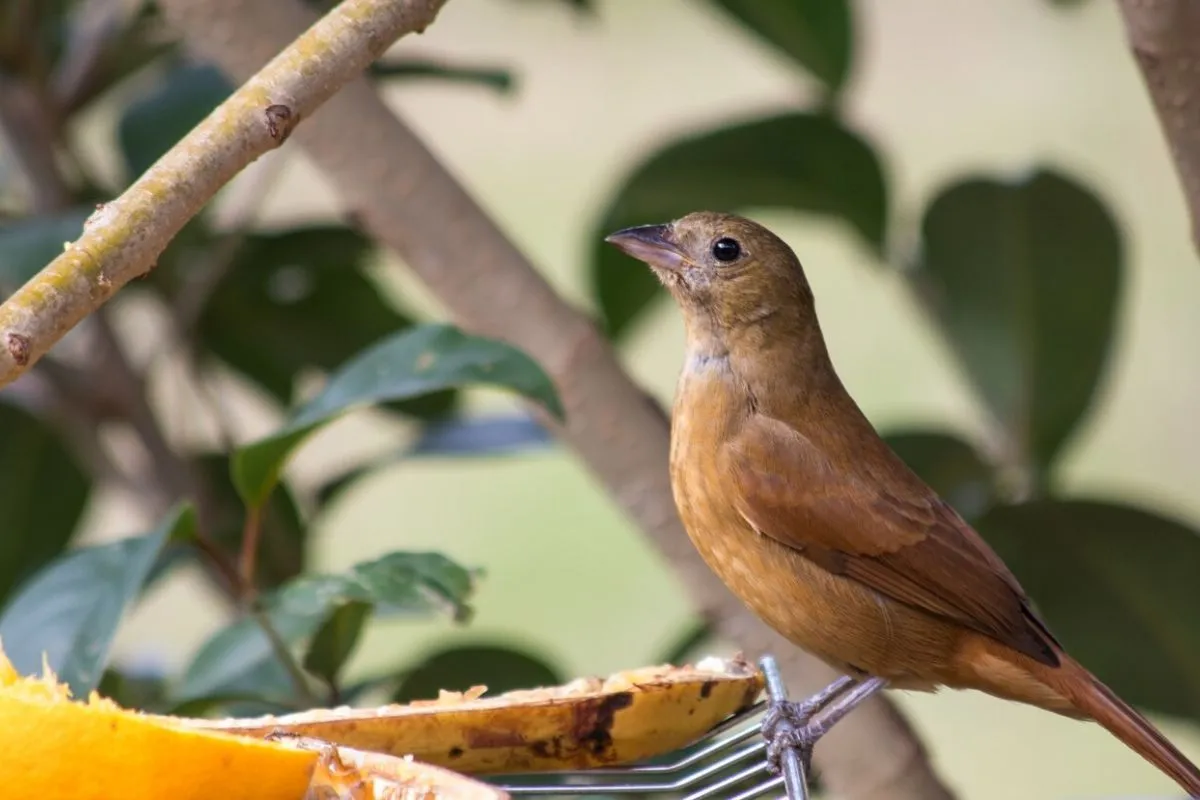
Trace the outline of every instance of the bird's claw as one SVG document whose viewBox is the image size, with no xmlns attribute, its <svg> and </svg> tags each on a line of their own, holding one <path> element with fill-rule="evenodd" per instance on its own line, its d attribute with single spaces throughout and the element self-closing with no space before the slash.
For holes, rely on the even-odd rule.
<svg viewBox="0 0 1200 800">
<path fill-rule="evenodd" d="M 847 676 L 839 679 L 814 696 L 799 702 L 775 700 L 770 703 L 762 723 L 762 734 L 767 742 L 767 765 L 772 774 L 779 774 L 782 770 L 784 754 L 793 747 L 798 753 L 806 775 L 810 771 L 812 751 L 816 743 L 839 721 L 860 703 L 884 687 L 887 682 L 877 676 L 859 683 Z"/>
<path fill-rule="evenodd" d="M 825 726 L 819 721 L 811 718 L 820 709 L 822 704 L 808 700 L 799 702 L 782 701 L 771 703 L 762 721 L 762 733 L 767 743 L 766 761 L 770 774 L 781 774 L 784 756 L 788 749 L 796 749 L 806 773 L 810 771 L 813 746 L 825 732 Z"/>
</svg>

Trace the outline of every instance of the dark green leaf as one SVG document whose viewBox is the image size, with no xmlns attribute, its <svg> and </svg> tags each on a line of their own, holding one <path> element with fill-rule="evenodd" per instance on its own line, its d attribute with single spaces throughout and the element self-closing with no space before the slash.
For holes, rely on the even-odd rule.
<svg viewBox="0 0 1200 800">
<path fill-rule="evenodd" d="M 558 685 L 565 681 L 563 673 L 540 656 L 529 653 L 505 644 L 473 643 L 441 649 L 427 656 L 403 678 L 393 697 L 393 702 L 408 702 L 413 700 L 437 698 L 440 690 L 463 691 L 477 685 L 486 685 L 491 696 L 508 691 Z"/>
<path fill-rule="evenodd" d="M 396 400 L 465 385 L 489 385 L 510 389 L 536 402 L 561 419 L 563 411 L 551 380 L 532 359 L 508 345 L 494 340 L 470 336 L 448 325 L 421 325 L 385 338 L 335 371 L 322 392 L 302 408 L 275 434 L 239 449 L 234 455 L 233 476 L 239 492 L 249 505 L 263 504 L 291 452 L 314 430 L 354 407 L 384 400 Z"/>
<path fill-rule="evenodd" d="M 461 83 L 478 85 L 506 94 L 511 92 L 514 87 L 513 75 L 508 70 L 499 68 L 476 68 L 451 66 L 423 60 L 410 59 L 376 62 L 369 67 L 370 76 L 381 79 L 437 79 Z"/>
<path fill-rule="evenodd" d="M 165 702 L 167 682 L 163 674 L 136 672 L 109 667 L 105 669 L 96 690 L 100 695 L 111 699 L 124 708 L 159 713 L 163 713 L 168 710 Z"/>
<path fill-rule="evenodd" d="M 1186 524 L 1132 507 L 1097 501 L 1045 501 L 995 508 L 978 521 L 979 530 L 1007 562 L 1071 654 L 1129 702 L 1161 712 L 1200 720 L 1200 627 L 1195 616 L 1200 600 L 1200 535 Z"/>
<path fill-rule="evenodd" d="M 199 717 L 220 715 L 231 718 L 270 715 L 279 715 L 307 709 L 299 707 L 291 698 L 270 700 L 264 699 L 259 695 L 246 693 L 240 694 L 231 693 L 227 694 L 191 698 L 169 705 L 163 713 L 178 717 Z M 281 674 L 280 680 L 286 682 L 286 676 Z"/>
<path fill-rule="evenodd" d="M 1118 226 L 1102 201 L 1087 188 L 1060 174 L 1042 169 L 1021 180 L 1005 183 L 989 178 L 971 178 L 941 191 L 928 208 L 923 223 L 923 255 L 913 276 L 944 325 L 948 337 L 985 402 L 1035 466 L 1045 470 L 1092 403 L 1110 349 L 1125 257 Z"/>
<path fill-rule="evenodd" d="M 413 322 L 384 301 L 378 286 L 363 273 L 373 247 L 371 241 L 352 229 L 337 225 L 297 228 L 278 233 L 256 233 L 248 236 L 240 246 L 229 270 L 203 310 L 198 331 L 202 344 L 223 361 L 285 403 L 291 402 L 296 374 L 306 368 L 333 369 L 379 339 L 411 326 Z M 454 404 L 453 392 L 444 392 L 398 406 L 397 410 L 424 417 L 445 414 Z"/>
<path fill-rule="evenodd" d="M 208 64 L 179 64 L 173 66 L 154 87 L 126 107 L 118 123 L 118 143 L 124 162 L 127 181 L 131 182 L 143 173 L 232 93 L 233 87 L 216 67 Z"/>
<path fill-rule="evenodd" d="M 303 661 L 303 667 L 331 686 L 337 686 L 341 670 L 356 648 L 365 625 L 373 610 L 372 604 L 359 601 L 351 601 L 335 608 L 314 635 Z"/>
<path fill-rule="evenodd" d="M 984 462 L 971 445 L 953 435 L 935 431 L 914 431 L 891 432 L 883 438 L 907 465 L 965 518 L 972 519 L 985 511 L 995 501 L 992 469 Z"/>
<path fill-rule="evenodd" d="M 260 589 L 276 587 L 302 573 L 305 565 L 306 545 L 306 528 L 290 488 L 284 483 L 270 495 L 266 509 L 261 516 L 255 584 Z M 208 537 L 235 560 L 240 553 L 245 521 L 245 507 L 232 482 L 228 457 L 222 454 L 206 454 L 199 459 L 199 466 L 205 475 L 211 510 Z"/>
<path fill-rule="evenodd" d="M 173 512 L 161 526 L 147 534 L 101 545 L 79 548 L 47 566 L 23 586 L 0 617 L 0 639 L 15 668 L 23 674 L 39 674 L 43 656 L 76 697 L 85 697 L 99 683 L 118 624 L 140 590 L 165 542 L 170 538 L 190 535 L 195 526 L 195 514 L 189 506 Z"/>
<path fill-rule="evenodd" d="M 40 215 L 20 219 L 0 225 L 0 298 L 6 297 L 18 289 L 54 259 L 63 253 L 65 244 L 77 240 L 81 234 L 84 222 L 95 209 L 88 207 L 76 207 L 59 213 Z"/>
<path fill-rule="evenodd" d="M 755 35 L 781 51 L 827 85 L 833 93 L 841 88 L 848 74 L 853 55 L 853 28 L 849 0 L 710 0 L 723 9 Z"/>
<path fill-rule="evenodd" d="M 592 282 L 610 334 L 619 336 L 662 290 L 650 270 L 602 241 L 607 234 L 628 226 L 666 222 L 697 210 L 731 211 L 747 208 L 783 208 L 834 216 L 847 222 L 875 252 L 882 252 L 888 203 L 885 182 L 879 159 L 869 143 L 824 115 L 790 113 L 741 123 L 681 139 L 660 150 L 633 170 L 593 231 Z"/>
<path fill-rule="evenodd" d="M 20 582 L 43 567 L 62 552 L 69 542 L 87 505 L 91 489 L 90 478 L 77 464 L 55 433 L 39 419 L 18 407 L 0 402 L 0 474 L 5 478 L 0 484 L 0 608 Z"/>
<path fill-rule="evenodd" d="M 312 575 L 299 577 L 263 597 L 264 612 L 283 642 L 291 649 L 315 635 L 334 611 L 349 604 L 365 604 L 381 615 L 400 613 L 425 616 L 444 610 L 458 619 L 466 615 L 473 582 L 471 573 L 443 556 L 431 553 L 394 553 L 356 565 L 344 575 Z M 293 687 L 266 634 L 253 618 L 244 618 L 217 632 L 199 649 L 174 696 L 181 701 L 208 697 L 252 697 L 273 702 L 287 701 Z"/>
<path fill-rule="evenodd" d="M 466 602 L 474 591 L 475 574 L 438 553 L 395 552 L 374 560 L 354 565 L 349 576 L 364 593 L 366 598 L 379 605 L 379 613 L 412 612 L 427 613 L 435 611 L 449 612 L 455 620 L 463 621 L 472 613 Z"/>
</svg>

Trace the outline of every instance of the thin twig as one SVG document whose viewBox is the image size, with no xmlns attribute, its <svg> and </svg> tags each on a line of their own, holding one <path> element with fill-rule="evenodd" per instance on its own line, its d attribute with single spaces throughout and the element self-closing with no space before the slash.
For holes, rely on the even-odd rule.
<svg viewBox="0 0 1200 800">
<path fill-rule="evenodd" d="M 345 0 L 288 46 L 206 118 L 118 198 L 95 213 L 76 242 L 0 306 L 0 386 L 8 384 L 38 360 L 58 340 L 129 281 L 147 272 L 168 243 L 214 194 L 248 163 L 285 142 L 294 127 L 376 58 L 400 35 L 425 29 L 445 0 Z"/>
<path fill-rule="evenodd" d="M 275 628 L 268 615 L 263 609 L 256 606 L 249 612 L 251 617 L 265 634 L 277 659 L 285 669 L 292 683 L 299 701 L 306 709 L 319 705 L 319 700 L 312 690 L 306 675 L 285 641 Z"/>
<path fill-rule="evenodd" d="M 396 252 L 466 329 L 504 339 L 533 356 L 553 378 L 568 412 L 565 429 L 543 419 L 570 445 L 632 518 L 636 520 L 683 582 L 702 611 L 713 613 L 721 632 L 751 652 L 774 652 L 795 690 L 828 685 L 833 671 L 777 636 L 740 604 L 703 562 L 684 534 L 672 499 L 668 473 L 669 428 L 664 414 L 626 374 L 612 349 L 592 324 L 563 300 L 411 130 L 384 104 L 368 79 L 351 82 L 296 133 L 297 140 L 339 194 L 345 207 L 367 232 Z M 816 763 L 827 785 L 841 798 L 881 800 L 943 800 L 952 796 L 936 776 L 916 735 L 889 701 L 879 696 L 863 704 L 817 748 Z M 238 81 L 248 77 L 296 32 L 311 24 L 313 12 L 297 0 L 249 3 L 238 0 L 158 0 L 166 17 L 195 47 Z"/>
<path fill-rule="evenodd" d="M 255 576 L 257 552 L 261 532 L 262 510 L 261 506 L 247 506 L 243 527 L 241 549 L 239 561 L 239 572 L 244 592 L 243 599 L 253 600 L 252 593 L 255 584 Z"/>
</svg>

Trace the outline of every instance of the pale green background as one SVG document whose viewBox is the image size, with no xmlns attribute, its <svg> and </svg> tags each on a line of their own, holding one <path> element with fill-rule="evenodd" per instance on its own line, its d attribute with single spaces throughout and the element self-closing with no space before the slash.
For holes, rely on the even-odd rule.
<svg viewBox="0 0 1200 800">
<path fill-rule="evenodd" d="M 1041 159 L 1088 180 L 1126 224 L 1130 266 L 1113 363 L 1101 401 L 1068 455 L 1065 482 L 1071 492 L 1140 501 L 1200 523 L 1197 485 L 1200 373 L 1193 356 L 1200 337 L 1200 276 L 1174 174 L 1113 3 L 1093 1 L 1070 13 L 1054 13 L 1044 1 L 878 0 L 860 3 L 860 59 L 848 96 L 848 117 L 881 147 L 897 209 L 910 218 L 940 184 L 969 170 L 1020 171 Z M 427 35 L 403 43 L 402 52 L 512 66 L 521 81 L 513 98 L 431 82 L 390 89 L 388 97 L 567 297 L 588 303 L 583 262 L 590 226 L 623 174 L 646 151 L 676 133 L 741 114 L 774 109 L 812 92 L 784 60 L 710 12 L 708 4 L 678 0 L 602 0 L 597 19 L 580 19 L 552 1 L 452 0 Z M 600 673 L 647 663 L 681 630 L 690 608 L 668 570 L 581 467 L 564 454 L 507 460 L 400 465 L 359 484 L 319 523 L 312 556 L 322 568 L 335 569 L 394 548 L 437 548 L 488 571 L 472 627 L 453 636 L 497 634 L 527 643 L 574 673 Z M 897 280 L 871 261 L 842 226 L 776 215 L 766 218 L 799 250 L 814 286 L 829 344 L 844 380 L 877 425 L 952 424 L 969 431 L 976 420 L 973 400 Z M 941 770 L 966 797 L 1001 800 L 1173 792 L 1172 784 L 1098 728 L 968 693 L 898 698 L 930 744 Z M 159 589 L 122 629 L 119 651 L 182 663 L 219 621 L 218 607 L 196 579 L 182 578 Z M 406 432 L 363 415 L 328 429 L 301 454 L 293 473 L 305 483 L 403 441 Z M 681 351 L 682 331 L 674 310 L 664 303 L 630 341 L 624 353 L 634 375 L 664 401 L 670 397 Z M 323 181 L 291 150 L 268 207 L 277 220 L 322 213 L 334 207 Z M 359 672 L 407 658 L 447 634 L 447 623 L 376 627 L 354 666 Z M 109 496 L 93 508 L 89 529 L 103 537 L 131 532 L 141 523 L 123 497 Z M 179 437 L 202 435 L 196 409 L 164 375 L 157 384 Z M 267 432 L 274 418 L 259 399 L 235 386 L 228 393 L 245 437 Z M 1200 729 L 1164 721 L 1167 732 L 1200 759 Z M 100 112 L 97 150 L 111 137 L 111 115 Z M 405 277 L 401 296 L 426 298 Z"/>
</svg>

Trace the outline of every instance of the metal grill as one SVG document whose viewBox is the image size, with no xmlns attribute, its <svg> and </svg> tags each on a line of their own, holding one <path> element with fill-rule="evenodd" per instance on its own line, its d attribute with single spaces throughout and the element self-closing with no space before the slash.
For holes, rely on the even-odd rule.
<svg viewBox="0 0 1200 800">
<path fill-rule="evenodd" d="M 808 800 L 804 763 L 794 748 L 783 750 L 781 775 L 769 774 L 766 757 L 767 745 L 761 734 L 761 716 L 770 701 L 788 699 L 775 659 L 765 655 L 759 663 L 765 678 L 768 698 L 717 726 L 696 743 L 660 759 L 631 766 L 496 777 L 491 782 L 514 796 L 579 797 L 602 795 L 669 795 L 688 800 L 748 800 L 771 795 L 798 800 Z"/>
</svg>

